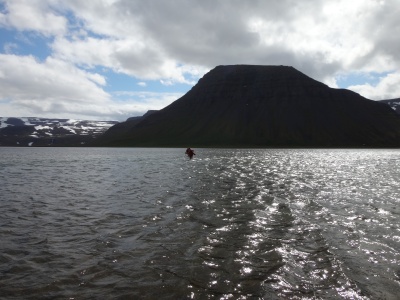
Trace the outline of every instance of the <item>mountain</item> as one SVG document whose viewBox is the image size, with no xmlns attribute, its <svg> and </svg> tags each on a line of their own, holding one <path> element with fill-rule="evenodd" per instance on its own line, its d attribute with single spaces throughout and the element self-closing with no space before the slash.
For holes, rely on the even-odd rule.
<svg viewBox="0 0 400 300">
<path fill-rule="evenodd" d="M 17 118 L 13 117 L 9 118 L 0 117 L 0 146 L 83 146 L 90 142 L 95 138 L 101 135 L 112 126 L 119 122 L 114 121 L 92 121 L 67 119 L 25 118 Z"/>
<path fill-rule="evenodd" d="M 128 134 L 132 127 L 133 127 L 146 117 L 158 111 L 156 110 L 149 110 L 142 116 L 131 117 L 129 118 L 124 122 L 119 123 L 111 127 L 107 132 L 107 136 L 111 136 L 115 139 L 119 137 L 123 137 L 124 135 Z"/>
<path fill-rule="evenodd" d="M 292 67 L 281 66 L 230 65 L 216 67 L 208 73 L 187 93 L 182 97 L 163 109 L 134 122 L 118 124 L 122 131 L 112 127 L 94 143 L 99 146 L 142 146 L 189 147 L 396 147 L 400 146 L 400 117 L 387 104 L 369 100 L 349 90 L 331 88 L 305 75 Z"/>
<path fill-rule="evenodd" d="M 399 114 L 400 114 L 400 98 L 395 98 L 397 99 L 382 100 L 378 101 L 380 102 L 388 104 L 391 108 Z"/>
</svg>

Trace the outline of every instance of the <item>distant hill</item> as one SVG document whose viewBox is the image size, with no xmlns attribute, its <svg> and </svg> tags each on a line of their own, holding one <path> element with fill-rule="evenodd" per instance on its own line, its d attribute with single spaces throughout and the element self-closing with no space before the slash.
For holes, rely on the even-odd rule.
<svg viewBox="0 0 400 300">
<path fill-rule="evenodd" d="M 131 117 L 126 120 L 128 122 L 134 121 L 138 121 L 145 117 L 146 117 L 158 111 L 159 110 L 149 110 L 142 116 Z"/>
<path fill-rule="evenodd" d="M 278 66 L 229 65 L 216 67 L 208 73 L 185 95 L 163 109 L 133 122 L 125 122 L 112 127 L 96 141 L 95 146 L 156 146 L 189 147 L 396 147 L 400 146 L 400 117 L 386 104 L 366 99 L 358 94 L 348 90 L 331 88 L 303 74 L 292 67 Z"/>
<path fill-rule="evenodd" d="M 399 114 L 400 114 L 400 98 L 395 98 L 397 99 L 381 100 L 380 101 L 380 102 L 388 104 L 391 108 Z"/>
<path fill-rule="evenodd" d="M 95 138 L 99 136 L 112 126 L 119 122 L 114 121 L 89 121 L 85 120 L 34 118 L 18 118 L 14 117 L 8 118 L 0 117 L 0 146 L 85 146 Z"/>
<path fill-rule="evenodd" d="M 129 133 L 130 129 L 140 122 L 140 121 L 158 111 L 156 110 L 149 110 L 142 116 L 131 117 L 129 118 L 124 122 L 119 123 L 113 126 L 107 131 L 106 132 L 108 136 L 112 136 L 115 140 L 119 137 L 123 137 L 124 135 Z"/>
</svg>

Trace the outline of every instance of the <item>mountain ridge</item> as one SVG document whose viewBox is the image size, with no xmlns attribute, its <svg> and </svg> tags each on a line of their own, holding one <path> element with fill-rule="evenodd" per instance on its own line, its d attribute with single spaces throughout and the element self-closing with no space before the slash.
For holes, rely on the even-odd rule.
<svg viewBox="0 0 400 300">
<path fill-rule="evenodd" d="M 85 146 L 103 133 L 112 126 L 118 123 L 117 121 L 105 121 L 79 120 L 64 118 L 48 118 L 26 117 L 0 117 L 0 146 Z"/>
<path fill-rule="evenodd" d="M 378 101 L 389 105 L 396 113 L 400 114 L 400 98 L 394 98 L 396 99 L 390 99 L 380 100 Z"/>
<path fill-rule="evenodd" d="M 343 89 L 333 89 L 309 77 L 292 67 L 284 66 L 229 65 L 218 66 L 203 76 L 191 90 L 168 106 L 140 120 L 131 126 L 126 126 L 123 133 L 112 132 L 112 127 L 94 143 L 103 146 L 158 146 L 235 147 L 398 147 L 400 143 L 400 117 L 386 104 L 367 99 L 354 92 Z"/>
</svg>

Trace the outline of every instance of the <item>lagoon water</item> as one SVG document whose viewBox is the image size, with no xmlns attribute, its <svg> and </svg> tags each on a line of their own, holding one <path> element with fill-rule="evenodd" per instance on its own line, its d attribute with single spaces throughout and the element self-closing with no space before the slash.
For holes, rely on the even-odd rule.
<svg viewBox="0 0 400 300">
<path fill-rule="evenodd" d="M 192 161 L 184 156 L 184 149 L 96 148 L 0 148 L 0 299 L 400 299 L 400 172 L 399 168 L 400 150 L 278 149 L 196 149 L 197 154 Z"/>
</svg>

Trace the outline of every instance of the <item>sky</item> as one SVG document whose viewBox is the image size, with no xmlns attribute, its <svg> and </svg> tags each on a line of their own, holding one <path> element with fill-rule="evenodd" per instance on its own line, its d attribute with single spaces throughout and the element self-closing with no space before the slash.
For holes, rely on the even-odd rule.
<svg viewBox="0 0 400 300">
<path fill-rule="evenodd" d="M 371 100 L 400 98 L 400 0 L 167 0 L 0 0 L 0 117 L 44 117 L 122 121 L 129 117 L 143 115 L 148 109 L 161 109 L 185 94 L 206 73 L 218 65 L 250 64 L 292 66 L 301 72 L 333 88 L 344 88 L 352 90 Z"/>
</svg>

